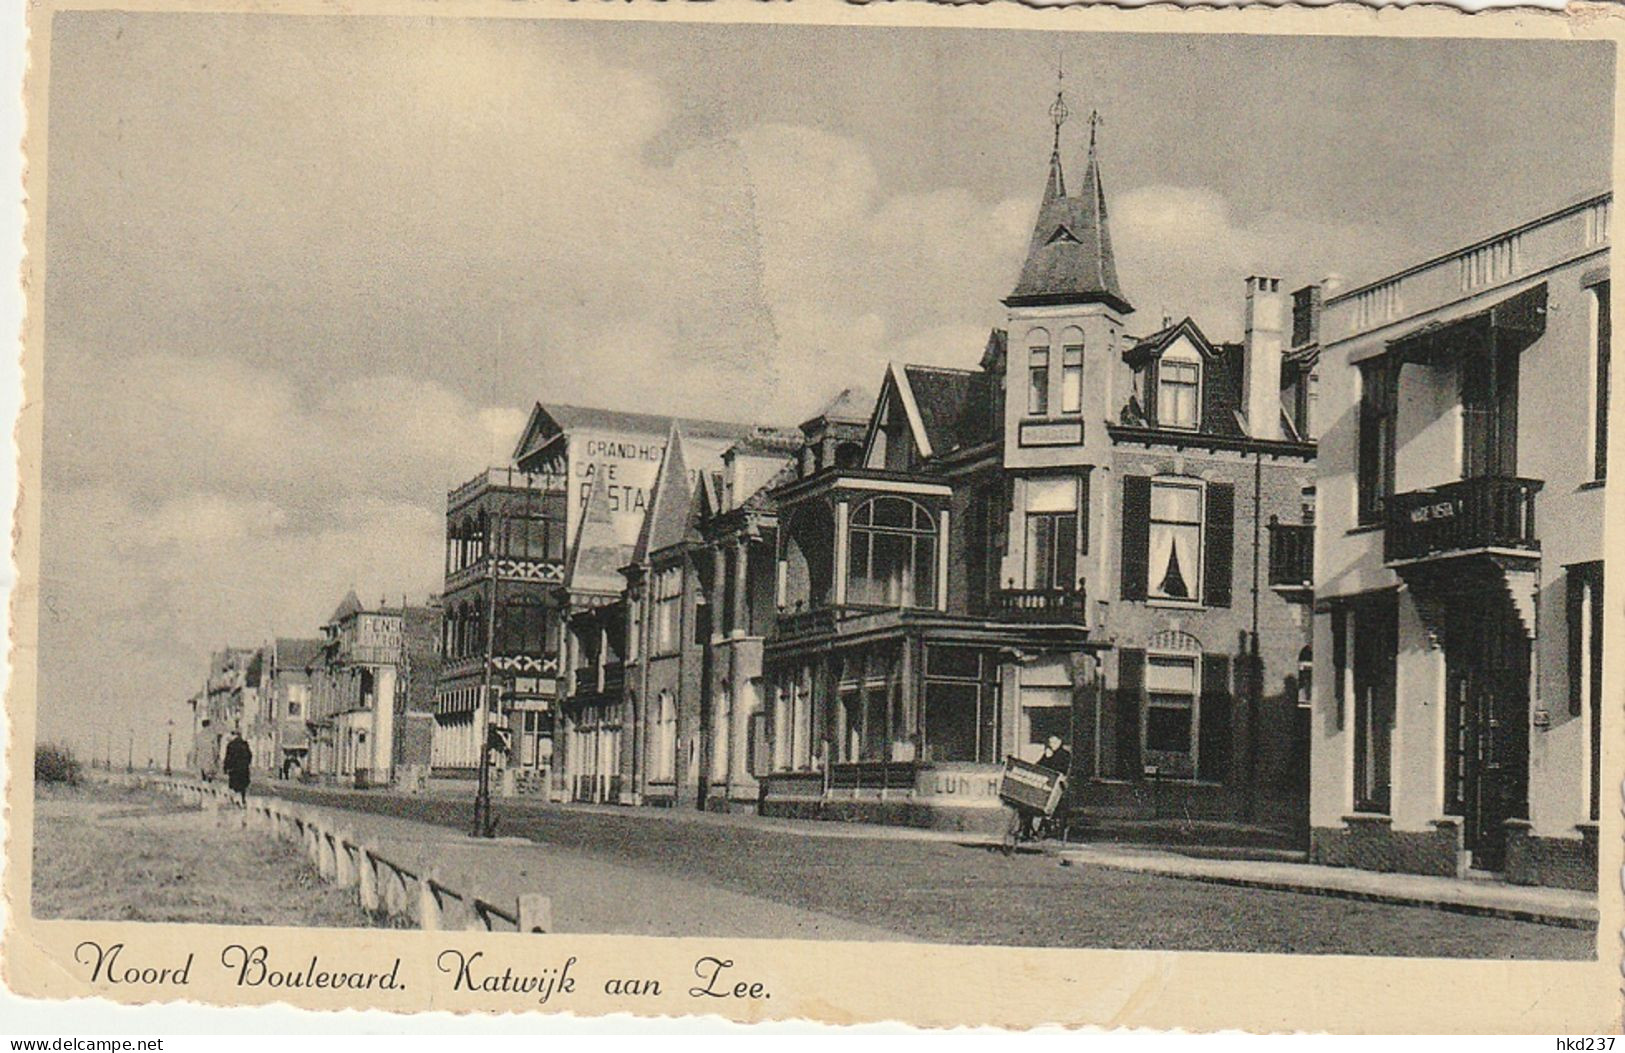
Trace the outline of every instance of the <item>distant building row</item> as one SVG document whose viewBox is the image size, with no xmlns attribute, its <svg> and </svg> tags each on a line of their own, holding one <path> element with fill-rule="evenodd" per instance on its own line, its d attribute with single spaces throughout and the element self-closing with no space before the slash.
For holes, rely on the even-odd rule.
<svg viewBox="0 0 1625 1053">
<path fill-rule="evenodd" d="M 434 691 L 440 675 L 441 613 L 437 602 L 421 606 L 380 604 L 368 609 L 351 590 L 316 638 L 279 638 L 262 647 L 228 648 L 213 654 L 204 688 L 190 700 L 193 718 L 192 767 L 209 776 L 217 772 L 230 734 L 237 731 L 250 743 L 256 769 L 274 776 L 317 778 L 362 786 L 423 785 L 429 773 Z"/>
</svg>

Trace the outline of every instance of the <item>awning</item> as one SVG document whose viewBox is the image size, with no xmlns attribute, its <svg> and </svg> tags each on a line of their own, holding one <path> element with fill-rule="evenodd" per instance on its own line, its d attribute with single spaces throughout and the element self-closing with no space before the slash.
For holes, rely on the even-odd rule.
<svg viewBox="0 0 1625 1053">
<path fill-rule="evenodd" d="M 1388 353 L 1401 361 L 1420 362 L 1432 360 L 1447 354 L 1484 353 L 1489 347 L 1493 338 L 1502 346 L 1522 350 L 1543 334 L 1546 324 L 1548 286 L 1543 281 L 1490 307 L 1456 319 L 1429 322 L 1388 342 Z"/>
</svg>

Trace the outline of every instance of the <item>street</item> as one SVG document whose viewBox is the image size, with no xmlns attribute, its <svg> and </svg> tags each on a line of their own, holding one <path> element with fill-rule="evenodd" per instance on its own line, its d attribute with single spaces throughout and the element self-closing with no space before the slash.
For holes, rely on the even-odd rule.
<svg viewBox="0 0 1625 1053">
<path fill-rule="evenodd" d="M 716 821 L 647 809 L 618 812 L 502 799 L 496 806 L 502 836 L 518 836 L 617 865 L 846 920 L 918 941 L 1025 946 L 1524 959 L 1580 959 L 1594 956 L 1594 934 L 1588 931 L 1325 896 L 1238 888 L 1082 865 L 1062 867 L 1052 856 L 1024 853 L 1008 859 L 978 844 L 852 835 L 843 829 L 793 831 L 734 818 Z M 461 829 L 470 821 L 468 800 L 279 786 L 274 791 L 291 800 L 400 817 Z M 569 889 L 553 889 L 554 898 L 569 897 Z"/>
</svg>

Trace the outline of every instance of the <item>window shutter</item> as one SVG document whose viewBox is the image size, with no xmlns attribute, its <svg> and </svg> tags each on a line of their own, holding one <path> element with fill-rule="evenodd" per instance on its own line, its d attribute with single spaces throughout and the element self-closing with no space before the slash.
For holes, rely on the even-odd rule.
<svg viewBox="0 0 1625 1053">
<path fill-rule="evenodd" d="M 1333 673 L 1332 691 L 1335 704 L 1335 722 L 1337 729 L 1342 730 L 1345 725 L 1346 699 L 1346 676 L 1348 665 L 1347 630 L 1348 611 L 1343 608 L 1333 608 L 1330 613 L 1332 631 Z"/>
<path fill-rule="evenodd" d="M 1234 535 L 1234 486 L 1227 483 L 1211 483 L 1207 486 L 1206 509 L 1204 528 L 1204 604 L 1213 607 L 1227 607 L 1231 606 Z"/>
<path fill-rule="evenodd" d="M 1232 700 L 1231 685 L 1231 658 L 1222 654 L 1203 654 L 1201 660 L 1201 693 L 1199 715 L 1199 761 L 1198 778 L 1205 781 L 1224 782 L 1230 770 L 1230 755 Z"/>
<path fill-rule="evenodd" d="M 1153 359 L 1148 361 L 1144 369 L 1145 383 L 1145 401 L 1144 410 L 1147 425 L 1154 427 L 1158 425 L 1158 398 L 1159 360 Z"/>
<path fill-rule="evenodd" d="M 1125 647 L 1119 651 L 1118 671 L 1116 738 L 1117 774 L 1120 778 L 1138 779 L 1142 776 L 1140 724 L 1144 692 L 1145 650 Z"/>
<path fill-rule="evenodd" d="M 1121 570 L 1120 599 L 1125 600 L 1146 600 L 1149 557 L 1149 526 L 1151 479 L 1145 476 L 1125 475 L 1123 479 L 1123 496 L 1121 513 L 1122 531 L 1120 560 Z"/>
<path fill-rule="evenodd" d="M 1088 555 L 1089 549 L 1090 497 L 1090 476 L 1087 471 L 1079 477 L 1079 520 L 1078 533 L 1080 554 Z"/>
</svg>

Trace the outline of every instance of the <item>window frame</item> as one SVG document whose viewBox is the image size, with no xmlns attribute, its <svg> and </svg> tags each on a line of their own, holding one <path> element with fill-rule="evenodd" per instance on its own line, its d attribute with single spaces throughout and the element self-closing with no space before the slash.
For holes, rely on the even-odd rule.
<svg viewBox="0 0 1625 1053">
<path fill-rule="evenodd" d="M 1355 488 L 1357 524 L 1361 526 L 1381 525 L 1385 520 L 1387 505 L 1395 492 L 1395 466 L 1398 414 L 1398 364 L 1387 354 L 1357 363 L 1358 387 Z"/>
<path fill-rule="evenodd" d="M 891 494 L 880 494 L 865 500 L 853 508 L 847 522 L 847 559 L 842 571 L 846 576 L 846 600 L 850 605 L 902 609 L 930 609 L 935 607 L 941 582 L 937 581 L 939 533 L 937 516 L 930 508 L 910 498 Z M 896 578 L 897 596 L 892 595 L 892 576 L 881 579 L 875 576 L 877 542 L 900 542 L 906 547 L 908 566 L 913 576 Z M 884 501 L 902 502 L 910 507 L 909 526 L 875 523 L 875 510 Z M 884 587 L 885 595 L 879 598 L 869 590 Z M 926 527 L 918 525 L 923 515 Z"/>
<path fill-rule="evenodd" d="M 1155 763 L 1155 755 L 1181 754 L 1188 758 L 1189 770 L 1169 773 L 1158 763 L 1159 778 L 1171 778 L 1179 781 L 1194 782 L 1200 769 L 1200 715 L 1202 692 L 1201 654 L 1197 652 L 1148 650 L 1145 655 L 1143 713 L 1140 722 L 1142 768 Z M 1184 751 L 1154 749 L 1151 743 L 1153 710 L 1187 711 L 1188 746 Z M 1190 689 L 1188 695 L 1178 694 L 1178 698 L 1189 701 L 1173 701 L 1176 692 L 1154 690 L 1152 686 L 1152 668 L 1177 666 L 1190 669 Z"/>
<path fill-rule="evenodd" d="M 1082 394 L 1084 359 L 1084 346 L 1081 340 L 1076 343 L 1063 344 L 1061 355 L 1061 385 L 1060 414 L 1065 415 L 1080 415 L 1082 411 Z"/>
<path fill-rule="evenodd" d="M 1027 373 L 1028 378 L 1027 409 L 1028 416 L 1037 417 L 1048 417 L 1049 411 L 1050 348 L 1046 345 L 1042 346 L 1029 346 Z"/>
<path fill-rule="evenodd" d="M 1609 403 L 1612 374 L 1611 332 L 1612 328 L 1611 293 L 1611 279 L 1604 279 L 1588 286 L 1589 302 L 1590 382 L 1589 389 L 1590 412 L 1588 421 L 1592 451 L 1592 481 L 1599 483 L 1606 481 L 1608 444 Z"/>
<path fill-rule="evenodd" d="M 1164 428 L 1183 430 L 1199 430 L 1202 418 L 1202 398 L 1204 379 L 1203 363 L 1199 354 L 1176 352 L 1162 355 L 1157 364 L 1156 377 L 1156 398 L 1157 426 Z M 1171 412 L 1174 402 L 1169 396 L 1173 388 L 1190 390 L 1191 408 L 1189 420 L 1173 420 Z M 1171 379 L 1171 366 L 1189 370 L 1194 379 L 1189 382 Z"/>
<path fill-rule="evenodd" d="M 1204 481 L 1193 477 L 1156 476 L 1151 478 L 1147 517 L 1147 576 L 1145 586 L 1145 601 L 1154 604 L 1200 607 L 1204 605 L 1206 520 L 1207 504 L 1207 488 Z M 1194 529 L 1194 567 L 1181 569 L 1188 574 L 1187 586 L 1188 596 L 1180 597 L 1163 593 L 1156 579 L 1158 570 L 1152 557 L 1156 548 L 1156 539 L 1159 526 L 1172 529 Z M 1160 520 L 1156 514 L 1156 496 L 1158 488 L 1190 490 L 1196 495 L 1196 520 Z"/>
</svg>

